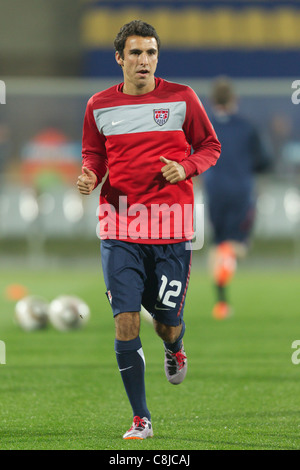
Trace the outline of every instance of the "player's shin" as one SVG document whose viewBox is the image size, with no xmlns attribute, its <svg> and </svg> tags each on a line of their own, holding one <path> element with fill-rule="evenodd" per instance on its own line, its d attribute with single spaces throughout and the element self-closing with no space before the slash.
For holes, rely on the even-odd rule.
<svg viewBox="0 0 300 470">
<path fill-rule="evenodd" d="M 236 269 L 236 256 L 235 251 L 231 243 L 227 242 L 223 242 L 217 246 L 215 254 L 215 260 L 213 270 L 213 274 L 215 282 L 217 286 L 226 286 L 232 279 L 235 273 Z"/>
<path fill-rule="evenodd" d="M 183 320 L 181 322 L 182 326 L 180 334 L 176 341 L 172 343 L 168 343 L 164 341 L 164 344 L 165 348 L 174 353 L 178 352 L 181 349 L 182 345 L 182 341 L 185 331 L 185 324 Z"/>
<path fill-rule="evenodd" d="M 117 361 L 125 389 L 133 411 L 133 416 L 147 417 L 150 421 L 151 419 L 150 413 L 147 407 L 146 400 L 144 375 L 145 373 L 145 361 L 140 338 L 139 336 L 133 340 L 125 341 L 115 340 L 115 349 Z"/>
<path fill-rule="evenodd" d="M 212 313 L 213 317 L 217 319 L 223 319 L 228 317 L 232 314 L 232 310 L 228 302 L 227 296 L 228 286 L 234 276 L 237 267 L 235 247 L 229 242 L 223 242 L 216 247 L 213 258 L 213 275 L 216 291 L 217 302 L 214 307 Z"/>
</svg>

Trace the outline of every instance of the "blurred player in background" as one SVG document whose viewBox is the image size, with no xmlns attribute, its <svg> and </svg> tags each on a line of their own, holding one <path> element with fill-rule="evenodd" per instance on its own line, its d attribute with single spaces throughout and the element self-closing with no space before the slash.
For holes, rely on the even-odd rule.
<svg viewBox="0 0 300 470">
<path fill-rule="evenodd" d="M 192 211 L 189 218 L 187 230 L 181 231 L 183 220 L 165 236 L 164 231 L 164 220 L 170 218 L 170 208 L 175 206 L 184 212 L 186 206 L 193 206 L 193 188 L 192 177 L 202 173 L 217 162 L 220 152 L 220 144 L 203 107 L 198 98 L 191 88 L 155 77 L 160 43 L 159 37 L 153 27 L 139 20 L 135 20 L 123 26 L 115 39 L 116 60 L 122 69 L 124 82 L 94 95 L 88 102 L 84 121 L 83 138 L 83 173 L 77 180 L 78 189 L 83 194 L 90 194 L 99 184 L 100 190 L 100 211 L 106 209 L 106 214 L 100 214 L 101 255 L 104 278 L 115 321 L 115 349 L 117 361 L 122 378 L 133 412 L 133 426 L 124 434 L 123 439 L 144 439 L 153 435 L 150 413 L 147 406 L 144 381 L 145 361 L 140 336 L 140 312 L 142 304 L 152 314 L 155 331 L 163 341 L 165 350 L 165 372 L 168 380 L 173 384 L 180 384 L 186 376 L 187 359 L 183 345 L 184 326 L 183 313 L 191 266 L 191 250 L 190 241 L 193 236 Z M 129 235 L 135 220 L 128 213 L 134 209 L 146 214 L 146 218 L 139 220 L 139 234 Z M 163 204 L 161 217 L 152 217 L 152 208 Z M 129 217 L 123 217 L 124 205 Z"/>
<path fill-rule="evenodd" d="M 11 148 L 10 149 L 11 143 L 11 133 L 8 125 L 6 121 L 5 117 L 2 112 L 2 108 L 0 108 L 0 178 L 2 178 L 2 174 L 5 172 L 7 165 L 9 161 L 9 156 Z"/>
<path fill-rule="evenodd" d="M 215 81 L 211 96 L 213 111 L 212 123 L 222 146 L 222 155 L 217 165 L 206 172 L 203 176 L 204 187 L 209 209 L 209 216 L 213 233 L 213 245 L 209 257 L 209 268 L 215 284 L 217 300 L 212 313 L 215 318 L 220 319 L 227 318 L 232 312 L 227 296 L 227 288 L 234 275 L 237 265 L 237 259 L 246 256 L 250 236 L 254 221 L 255 211 L 254 174 L 269 169 L 271 162 L 271 155 L 258 132 L 249 121 L 238 113 L 238 101 L 231 81 L 225 77 L 220 77 Z"/>
</svg>

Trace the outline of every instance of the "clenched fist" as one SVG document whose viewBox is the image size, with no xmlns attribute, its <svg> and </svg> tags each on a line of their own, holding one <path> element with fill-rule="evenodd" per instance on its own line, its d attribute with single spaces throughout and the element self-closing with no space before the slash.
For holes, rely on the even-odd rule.
<svg viewBox="0 0 300 470">
<path fill-rule="evenodd" d="M 83 167 L 82 171 L 84 172 L 78 177 L 77 184 L 78 189 L 81 194 L 86 195 L 90 195 L 93 190 L 94 189 L 97 182 L 97 178 L 94 172 L 85 167 Z"/>
<path fill-rule="evenodd" d="M 186 179 L 186 174 L 184 169 L 182 165 L 181 166 L 178 162 L 171 160 L 170 160 L 162 156 L 160 158 L 161 163 L 162 162 L 166 164 L 161 169 L 162 174 L 165 179 L 172 184 L 174 184 L 180 181 L 182 181 Z"/>
</svg>

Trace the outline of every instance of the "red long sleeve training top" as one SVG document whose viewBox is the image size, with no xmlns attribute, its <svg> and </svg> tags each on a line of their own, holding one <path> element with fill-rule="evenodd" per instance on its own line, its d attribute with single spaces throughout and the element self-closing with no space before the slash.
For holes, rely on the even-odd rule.
<svg viewBox="0 0 300 470">
<path fill-rule="evenodd" d="M 99 226 L 99 235 L 102 239 L 111 238 L 140 243 L 167 243 L 187 240 L 193 238 L 193 207 L 194 201 L 192 177 L 202 173 L 215 164 L 220 156 L 221 147 L 214 130 L 200 101 L 195 93 L 190 87 L 155 78 L 156 86 L 153 91 L 142 95 L 130 95 L 122 93 L 123 83 L 93 95 L 88 102 L 84 119 L 82 150 L 83 165 L 96 174 L 97 183 L 100 187 Z M 172 185 L 162 176 L 161 169 L 164 164 L 160 160 L 160 156 L 179 162 L 184 167 L 187 179 Z"/>
</svg>

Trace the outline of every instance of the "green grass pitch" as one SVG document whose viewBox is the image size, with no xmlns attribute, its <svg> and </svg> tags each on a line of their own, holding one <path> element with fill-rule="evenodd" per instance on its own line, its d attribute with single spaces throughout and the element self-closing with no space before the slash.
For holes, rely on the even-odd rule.
<svg viewBox="0 0 300 470">
<path fill-rule="evenodd" d="M 78 267 L 77 269 L 45 270 L 41 271 L 1 270 L 0 275 L 0 339 L 6 343 L 6 365 L 0 365 L 0 416 L 1 428 L 0 449 L 124 450 L 203 450 L 256 449 L 275 450 L 300 448 L 299 420 L 300 411 L 299 392 L 300 366 L 292 363 L 292 341 L 300 339 L 299 322 L 299 277 L 295 270 L 240 270 L 230 288 L 230 296 L 235 308 L 235 316 L 225 321 L 215 321 L 210 313 L 214 299 L 213 289 L 205 272 L 193 269 L 185 311 L 186 326 L 185 345 L 189 360 L 187 377 L 180 386 L 173 386 L 166 381 L 163 368 L 163 348 L 151 325 L 142 323 L 141 335 L 146 361 L 146 382 L 148 405 L 152 415 L 154 438 L 143 441 L 124 441 L 121 436 L 131 425 L 132 415 L 117 368 L 114 351 L 114 328 L 110 308 L 106 299 L 101 271 Z M 50 327 L 43 331 L 24 333 L 13 322 L 14 302 L 4 296 L 6 286 L 16 282 L 24 284 L 32 294 L 42 295 L 50 300 L 61 294 L 73 294 L 83 297 L 91 306 L 91 320 L 84 330 L 61 333 Z"/>
</svg>

